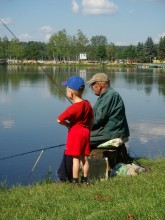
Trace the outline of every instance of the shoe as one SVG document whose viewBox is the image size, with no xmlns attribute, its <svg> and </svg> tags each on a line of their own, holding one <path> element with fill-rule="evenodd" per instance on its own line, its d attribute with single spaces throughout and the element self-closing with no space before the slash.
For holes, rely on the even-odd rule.
<svg viewBox="0 0 165 220">
<path fill-rule="evenodd" d="M 87 181 L 81 180 L 81 184 L 85 186 L 89 186 L 91 184 Z"/>
<path fill-rule="evenodd" d="M 87 178 L 82 177 L 81 180 L 81 184 L 84 185 L 89 186 L 90 184 L 87 179 Z"/>
<path fill-rule="evenodd" d="M 72 183 L 73 185 L 79 187 L 80 185 L 78 182 L 73 180 Z"/>
<path fill-rule="evenodd" d="M 89 186 L 90 184 L 88 181 L 86 182 L 82 182 L 81 184 L 85 186 Z"/>
</svg>

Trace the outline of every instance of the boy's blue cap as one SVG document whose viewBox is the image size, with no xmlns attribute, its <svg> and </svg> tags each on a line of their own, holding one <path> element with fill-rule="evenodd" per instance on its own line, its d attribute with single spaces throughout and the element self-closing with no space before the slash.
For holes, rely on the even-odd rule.
<svg viewBox="0 0 165 220">
<path fill-rule="evenodd" d="M 67 86 L 72 89 L 76 91 L 78 91 L 82 90 L 85 86 L 84 80 L 80 77 L 78 76 L 74 76 L 70 77 L 67 81 L 68 82 L 62 82 L 61 86 L 62 85 L 63 86 Z"/>
</svg>

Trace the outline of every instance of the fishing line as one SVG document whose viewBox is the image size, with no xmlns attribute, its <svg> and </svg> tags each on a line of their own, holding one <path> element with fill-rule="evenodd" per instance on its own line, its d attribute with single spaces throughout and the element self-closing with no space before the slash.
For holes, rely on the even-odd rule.
<svg viewBox="0 0 165 220">
<path fill-rule="evenodd" d="M 45 69 L 44 67 L 43 69 L 43 65 L 42 67 L 39 62 L 35 59 L 34 58 L 35 61 L 38 65 L 43 71 L 51 81 L 55 84 L 59 91 L 60 92 L 65 96 L 68 101 L 72 104 L 71 100 L 70 100 L 59 86 L 56 82 L 49 74 Z M 19 43 L 20 41 L 19 40 L 15 35 L 7 26 L 0 18 L 1 23 L 5 26 L 5 27 L 14 37 Z"/>
<path fill-rule="evenodd" d="M 63 146 L 65 146 L 65 144 L 61 144 L 61 145 L 52 146 L 50 147 L 42 148 L 35 150 L 27 152 L 22 153 L 9 156 L 2 158 L 0 158 L 0 162 L 2 160 L 4 160 L 16 157 L 28 154 L 36 152 L 50 149 L 57 148 Z"/>
<path fill-rule="evenodd" d="M 45 150 L 52 149 L 52 148 L 64 146 L 66 144 L 61 144 L 61 145 L 50 147 L 39 149 L 23 153 L 10 156 L 2 158 L 0 158 L 0 161 L 3 160 L 16 157 L 19 156 L 20 156 L 36 152 L 41 151 L 41 152 L 34 165 L 29 176 L 30 177 L 34 170 L 42 155 L 44 151 Z M 60 93 L 61 91 L 61 95 L 62 93 L 66 99 L 72 104 L 71 100 L 70 100 L 59 86 L 56 82 L 45 69 L 44 67 L 43 69 L 43 65 L 42 67 L 39 62 L 35 59 L 34 59 L 38 66 L 40 67 L 50 80 L 54 83 L 57 88 Z M 20 42 L 18 38 L 16 36 L 8 27 L 0 18 L 1 23 L 5 26 L 5 27 L 18 42 Z"/>
</svg>

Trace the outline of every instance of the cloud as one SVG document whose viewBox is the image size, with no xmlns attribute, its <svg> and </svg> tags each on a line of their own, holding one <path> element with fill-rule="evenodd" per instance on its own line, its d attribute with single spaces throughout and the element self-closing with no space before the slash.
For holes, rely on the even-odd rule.
<svg viewBox="0 0 165 220">
<path fill-rule="evenodd" d="M 34 40 L 33 36 L 31 36 L 31 35 L 27 33 L 24 33 L 19 36 L 19 40 L 22 41 L 27 42 L 25 41 L 30 41 Z"/>
<path fill-rule="evenodd" d="M 161 34 L 160 32 L 154 40 L 154 43 L 159 43 L 161 37 L 165 37 L 165 32 L 162 32 Z"/>
<path fill-rule="evenodd" d="M 119 7 L 112 2 L 108 0 L 82 0 L 81 3 L 81 10 L 83 14 L 87 15 L 91 15 L 106 14 L 113 14 L 117 12 Z M 72 0 L 72 10 L 75 12 L 79 12 L 80 10 L 80 6 L 76 0 Z"/>
<path fill-rule="evenodd" d="M 145 1 L 154 2 L 165 2 L 165 0 L 147 0 Z"/>
<path fill-rule="evenodd" d="M 116 42 L 115 45 L 118 46 L 125 46 L 130 45 L 126 42 Z"/>
<path fill-rule="evenodd" d="M 158 34 L 159 39 L 160 38 L 165 36 L 165 32 Z"/>
<path fill-rule="evenodd" d="M 52 27 L 48 25 L 49 26 L 42 26 L 39 30 L 43 36 L 45 42 L 46 41 L 47 43 L 47 40 L 48 42 L 53 32 L 53 28 Z"/>
<path fill-rule="evenodd" d="M 1 22 L 0 21 L 0 25 L 4 25 L 2 23 L 3 22 L 5 24 L 6 25 L 14 23 L 12 22 L 14 21 L 10 18 L 0 18 L 1 21 L 3 21 Z"/>
<path fill-rule="evenodd" d="M 19 36 L 19 40 L 24 42 L 33 41 L 43 41 L 48 42 L 53 32 L 53 28 L 52 27 L 48 25 L 49 26 L 42 26 L 42 27 L 38 29 L 39 33 L 39 35 L 37 34 L 36 33 L 35 37 L 27 33 L 24 33 Z"/>
<path fill-rule="evenodd" d="M 50 26 L 42 26 L 39 30 L 44 33 L 51 33 L 53 30 L 54 29 Z"/>
<path fill-rule="evenodd" d="M 75 13 L 79 12 L 80 7 L 77 2 L 76 0 L 72 0 L 72 9 Z"/>
<path fill-rule="evenodd" d="M 45 34 L 44 38 L 46 42 L 48 42 L 52 34 Z"/>
<path fill-rule="evenodd" d="M 151 2 L 157 2 L 155 3 L 159 2 L 158 3 L 160 2 L 165 3 L 165 0 L 140 0 L 143 2 L 148 2 L 146 1 Z M 139 3 L 139 0 L 129 0 L 132 1 L 138 1 Z"/>
<path fill-rule="evenodd" d="M 113 14 L 117 12 L 118 8 L 118 6 L 114 4 L 114 3 L 107 0 L 84 0 L 82 1 L 83 9 L 83 13 L 86 14 Z"/>
</svg>

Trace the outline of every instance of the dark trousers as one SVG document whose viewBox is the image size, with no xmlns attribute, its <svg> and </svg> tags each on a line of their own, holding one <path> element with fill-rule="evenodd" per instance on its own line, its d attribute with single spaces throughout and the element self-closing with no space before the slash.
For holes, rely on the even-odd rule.
<svg viewBox="0 0 165 220">
<path fill-rule="evenodd" d="M 63 154 L 63 157 L 57 173 L 60 180 L 64 182 L 68 181 L 71 182 L 73 177 L 72 172 L 73 162 L 73 158 L 72 156 Z"/>
<path fill-rule="evenodd" d="M 123 144 L 118 147 L 114 149 L 117 149 L 116 163 L 129 163 L 130 161 L 129 160 L 130 158 L 127 152 L 127 150 L 125 144 Z"/>
</svg>

